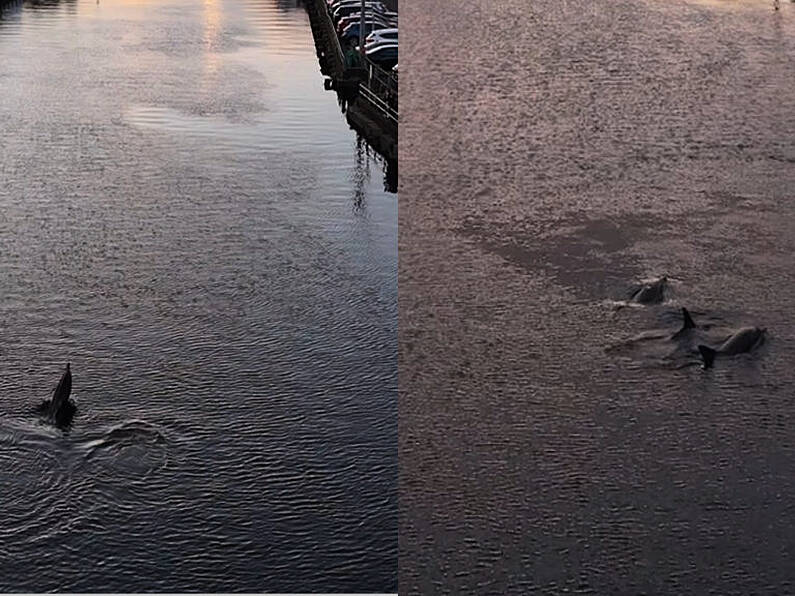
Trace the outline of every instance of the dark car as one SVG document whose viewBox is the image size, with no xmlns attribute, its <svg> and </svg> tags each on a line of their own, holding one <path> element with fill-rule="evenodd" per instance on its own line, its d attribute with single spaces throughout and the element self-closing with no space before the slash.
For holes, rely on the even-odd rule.
<svg viewBox="0 0 795 596">
<path fill-rule="evenodd" d="M 347 26 L 340 35 L 340 40 L 354 42 L 358 40 L 359 36 L 360 23 L 358 21 Z M 365 22 L 364 33 L 366 35 L 372 31 L 379 28 L 383 28 L 383 24 L 372 22 Z"/>
<path fill-rule="evenodd" d="M 379 47 L 386 46 L 397 45 L 397 39 L 382 39 L 369 43 L 365 43 L 364 48 L 365 53 L 369 52 Z M 357 46 L 355 50 L 360 51 L 360 46 Z"/>
<path fill-rule="evenodd" d="M 396 43 L 392 45 L 381 45 L 366 52 L 366 57 L 375 63 L 387 70 L 391 70 L 398 62 L 398 47 Z"/>
</svg>

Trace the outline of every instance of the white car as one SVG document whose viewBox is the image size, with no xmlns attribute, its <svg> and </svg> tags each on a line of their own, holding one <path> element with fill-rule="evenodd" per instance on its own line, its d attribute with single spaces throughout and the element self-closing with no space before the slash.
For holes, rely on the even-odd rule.
<svg viewBox="0 0 795 596">
<path fill-rule="evenodd" d="M 360 0 L 333 0 L 327 4 L 331 12 L 344 5 L 353 5 L 360 4 Z M 381 9 L 384 11 L 388 10 L 386 6 L 379 0 L 366 0 L 366 4 L 379 4 Z"/>
<path fill-rule="evenodd" d="M 353 1 L 355 2 L 344 2 L 334 6 L 331 13 L 332 19 L 337 24 L 341 18 L 357 13 L 361 12 L 361 3 Z M 369 1 L 365 3 L 365 9 L 367 13 L 372 13 L 383 14 L 387 12 L 386 7 L 381 3 L 377 1 L 373 2 Z"/>
<path fill-rule="evenodd" d="M 365 39 L 365 47 L 372 43 L 386 41 L 393 41 L 397 42 L 398 38 L 398 28 L 390 28 L 388 29 L 381 29 L 372 31 Z"/>
<path fill-rule="evenodd" d="M 378 38 L 373 41 L 365 42 L 364 49 L 366 53 L 378 47 L 386 45 L 398 45 L 397 39 L 392 39 Z M 356 52 L 360 51 L 359 46 L 356 46 Z"/>
</svg>

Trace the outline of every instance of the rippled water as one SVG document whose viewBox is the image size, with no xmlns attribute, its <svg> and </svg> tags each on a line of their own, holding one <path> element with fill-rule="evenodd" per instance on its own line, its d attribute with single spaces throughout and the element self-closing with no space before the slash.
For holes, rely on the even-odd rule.
<svg viewBox="0 0 795 596">
<path fill-rule="evenodd" d="M 402 58 L 399 342 L 400 392 L 400 593 L 784 594 L 795 591 L 792 556 L 795 551 L 795 372 L 795 303 L 793 299 L 795 235 L 795 4 L 783 3 L 778 13 L 765 1 L 532 2 L 475 0 L 465 3 L 412 2 L 403 7 L 406 51 Z M 767 342 L 752 354 L 719 360 L 710 372 L 699 369 L 697 356 L 681 351 L 668 363 L 684 304 L 711 342 L 745 324 L 768 327 Z M 670 293 L 661 305 L 617 308 L 635 282 L 664 274 L 671 279 Z"/>
<path fill-rule="evenodd" d="M 396 196 L 383 191 L 383 165 L 348 127 L 333 94 L 324 91 L 306 12 L 295 2 L 270 0 L 79 1 L 6 3 L 0 19 L 0 350 L 3 397 L 0 418 L 0 591 L 310 591 L 393 590 L 396 583 L 397 529 Z M 42 424 L 32 410 L 54 387 L 66 362 L 71 361 L 78 412 L 71 430 L 61 431 Z"/>
</svg>

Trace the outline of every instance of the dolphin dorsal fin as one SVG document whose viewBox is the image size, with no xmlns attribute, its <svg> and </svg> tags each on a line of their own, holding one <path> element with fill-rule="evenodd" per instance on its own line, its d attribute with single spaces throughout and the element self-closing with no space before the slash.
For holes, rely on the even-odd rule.
<svg viewBox="0 0 795 596">
<path fill-rule="evenodd" d="M 703 361 L 704 368 L 707 369 L 712 367 L 716 354 L 715 350 L 704 345 L 698 345 L 698 349 L 702 357 Z"/>
<path fill-rule="evenodd" d="M 692 329 L 696 327 L 696 326 L 688 310 L 684 307 L 682 307 L 683 325 L 682 329 Z"/>
</svg>

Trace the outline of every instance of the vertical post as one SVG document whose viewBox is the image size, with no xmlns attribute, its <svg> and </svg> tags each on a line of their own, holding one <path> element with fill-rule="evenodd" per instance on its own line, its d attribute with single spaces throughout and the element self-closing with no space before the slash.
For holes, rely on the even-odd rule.
<svg viewBox="0 0 795 596">
<path fill-rule="evenodd" d="M 364 40 L 365 18 L 365 13 L 366 9 L 365 0 L 361 0 L 360 30 L 359 35 L 359 48 L 362 59 L 364 56 Z"/>
</svg>

